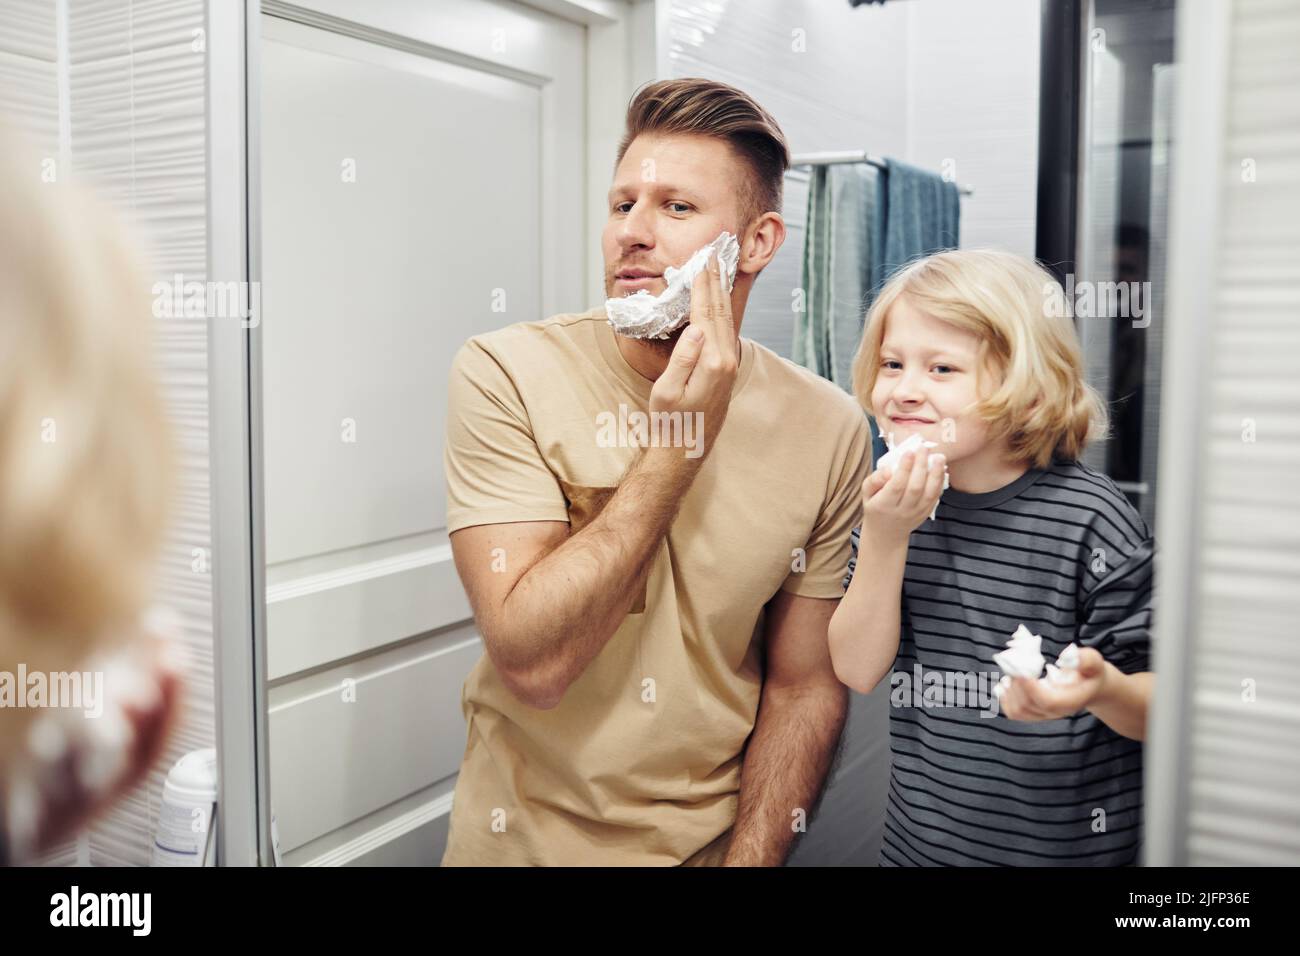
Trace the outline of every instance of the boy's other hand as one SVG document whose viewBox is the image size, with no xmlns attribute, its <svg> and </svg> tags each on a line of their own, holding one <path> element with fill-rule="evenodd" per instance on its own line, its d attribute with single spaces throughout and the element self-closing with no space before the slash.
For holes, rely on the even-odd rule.
<svg viewBox="0 0 1300 956">
<path fill-rule="evenodd" d="M 1068 683 L 1054 684 L 1049 681 L 1022 677 L 1013 678 L 1000 700 L 1000 710 L 1009 719 L 1029 721 L 1058 719 L 1075 715 L 1087 708 L 1103 693 L 1111 668 L 1098 651 L 1092 648 L 1079 648 L 1078 680 Z"/>
</svg>

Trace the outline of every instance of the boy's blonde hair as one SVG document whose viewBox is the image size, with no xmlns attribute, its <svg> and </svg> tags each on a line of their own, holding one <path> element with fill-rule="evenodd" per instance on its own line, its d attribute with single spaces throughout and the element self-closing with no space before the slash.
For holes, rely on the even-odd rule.
<svg viewBox="0 0 1300 956">
<path fill-rule="evenodd" d="M 74 186 L 62 182 L 68 170 L 57 169 L 58 182 L 44 182 L 42 160 L 0 126 L 0 670 L 72 671 L 94 652 L 109 650 L 138 635 L 135 621 L 150 598 L 172 503 L 174 452 L 155 365 L 149 278 L 121 225 L 105 208 Z M 0 771 L 30 710 L 5 711 L 0 734 Z"/>
<path fill-rule="evenodd" d="M 853 364 L 853 392 L 863 406 L 871 412 L 871 393 L 877 380 L 886 317 L 896 301 L 904 295 L 915 309 L 977 336 L 980 342 L 976 376 L 981 376 L 987 359 L 999 379 L 973 410 L 990 426 L 990 441 L 1007 440 L 1012 455 L 1042 469 L 1055 458 L 1078 460 L 1089 441 L 1104 437 L 1109 427 L 1105 402 L 1085 380 L 1082 353 L 1075 327 L 1066 313 L 1063 290 L 1053 276 L 1034 261 L 995 249 L 941 252 L 910 263 L 887 282 L 867 313 L 863 337 Z M 988 387 L 976 377 L 981 393 Z"/>
</svg>

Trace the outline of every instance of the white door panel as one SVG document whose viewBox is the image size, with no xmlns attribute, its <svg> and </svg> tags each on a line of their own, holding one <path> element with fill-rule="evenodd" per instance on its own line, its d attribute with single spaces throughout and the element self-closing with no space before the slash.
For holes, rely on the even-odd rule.
<svg viewBox="0 0 1300 956">
<path fill-rule="evenodd" d="M 263 429 L 271 788 L 282 848 L 290 862 L 344 863 L 365 859 L 436 863 L 466 731 L 459 707 L 462 681 L 482 651 L 447 543 L 442 462 L 448 368 L 457 349 L 470 335 L 584 307 L 585 28 L 515 4 L 455 1 L 433 4 L 393 0 L 355 5 L 315 0 L 309 5 L 263 3 L 260 96 Z M 343 679 L 354 680 L 355 701 L 343 692 Z"/>
<path fill-rule="evenodd" d="M 441 454 L 446 373 L 455 344 L 500 322 L 490 308 L 496 288 L 521 315 L 540 317 L 539 166 L 540 104 L 537 87 L 271 19 L 264 34 L 263 191 L 264 346 L 267 542 L 269 564 L 430 530 L 445 524 Z"/>
<path fill-rule="evenodd" d="M 456 773 L 465 747 L 465 727 L 459 711 L 462 682 L 481 653 L 481 644 L 471 625 L 460 630 L 420 641 L 316 675 L 294 685 L 273 688 L 270 698 L 271 775 L 282 851 L 287 852 Z"/>
<path fill-rule="evenodd" d="M 445 627 L 470 617 L 471 609 L 453 565 L 449 544 L 404 551 L 395 557 L 366 560 L 359 556 L 356 562 L 340 570 L 304 575 L 267 588 L 267 631 L 277 637 L 268 647 L 267 677 L 272 681 L 378 648 L 426 631 Z"/>
</svg>

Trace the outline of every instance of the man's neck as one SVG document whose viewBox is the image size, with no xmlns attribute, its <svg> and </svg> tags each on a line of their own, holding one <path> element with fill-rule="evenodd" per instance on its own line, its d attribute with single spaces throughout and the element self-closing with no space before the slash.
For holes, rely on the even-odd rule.
<svg viewBox="0 0 1300 956">
<path fill-rule="evenodd" d="M 651 382 L 656 381 L 666 368 L 671 355 L 671 348 L 664 348 L 668 343 L 660 341 L 652 342 L 640 339 L 635 339 L 622 335 L 615 335 L 616 344 L 625 361 L 639 374 Z M 737 361 L 741 359 L 741 346 L 737 335 L 736 341 Z"/>
</svg>

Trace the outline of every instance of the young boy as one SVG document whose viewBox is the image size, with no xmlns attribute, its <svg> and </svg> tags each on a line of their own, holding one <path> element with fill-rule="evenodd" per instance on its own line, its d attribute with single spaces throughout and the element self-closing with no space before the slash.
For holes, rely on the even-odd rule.
<svg viewBox="0 0 1300 956">
<path fill-rule="evenodd" d="M 1142 746 L 1152 677 L 1149 663 L 1154 541 L 1143 520 L 1110 479 L 1078 462 L 1087 441 L 1106 431 L 1105 406 L 1084 380 L 1079 343 L 1052 276 L 1032 262 L 1004 252 L 947 252 L 914 262 L 887 283 L 869 312 L 854 369 L 854 392 L 895 446 L 915 434 L 934 445 L 905 454 L 896 469 L 876 469 L 863 484 L 863 525 L 854 531 L 846 593 L 829 626 L 830 653 L 839 679 L 861 692 L 869 692 L 891 669 L 891 775 L 881 865 L 1126 865 L 1136 862 L 1142 837 Z M 1072 642 L 1080 648 L 1077 671 L 1061 684 L 1018 676 L 999 699 L 991 692 L 1001 674 L 993 660 L 1020 624 L 1042 637 L 1042 655 L 1051 662 Z"/>
</svg>

